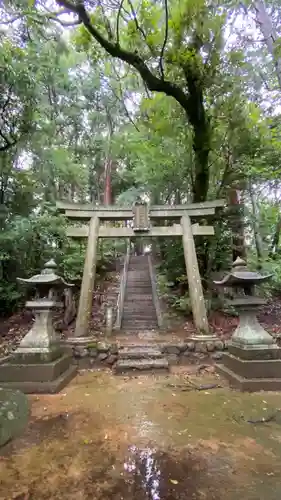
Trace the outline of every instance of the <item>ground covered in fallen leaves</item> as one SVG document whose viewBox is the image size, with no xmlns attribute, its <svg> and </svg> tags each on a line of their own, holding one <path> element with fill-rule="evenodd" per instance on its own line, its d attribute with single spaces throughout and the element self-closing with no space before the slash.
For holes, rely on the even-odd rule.
<svg viewBox="0 0 281 500">
<path fill-rule="evenodd" d="M 200 499 L 255 500 L 259 499 L 276 500 L 281 494 L 281 443 L 280 393 L 242 394 L 231 390 L 210 370 L 203 372 L 191 367 L 188 372 L 176 372 L 166 376 L 118 377 L 103 371 L 91 371 L 80 373 L 68 387 L 58 395 L 30 396 L 31 411 L 30 422 L 24 434 L 0 449 L 0 499 L 35 500 L 51 499 L 100 500 L 146 500 Z"/>
</svg>

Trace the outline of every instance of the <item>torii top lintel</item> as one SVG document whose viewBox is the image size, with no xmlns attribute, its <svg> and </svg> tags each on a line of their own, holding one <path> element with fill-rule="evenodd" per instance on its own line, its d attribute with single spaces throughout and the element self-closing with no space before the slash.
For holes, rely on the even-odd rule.
<svg viewBox="0 0 281 500">
<path fill-rule="evenodd" d="M 57 209 L 65 214 L 66 217 L 82 221 L 83 220 L 90 220 L 95 214 L 104 221 L 121 220 L 128 220 L 133 219 L 134 215 L 133 206 L 123 207 L 119 207 L 115 205 L 107 206 L 88 204 L 83 204 L 58 201 L 56 204 Z M 150 219 L 172 219 L 181 218 L 184 213 L 189 215 L 191 217 L 202 217 L 214 215 L 217 208 L 225 207 L 225 200 L 220 199 L 218 200 L 210 201 L 199 203 L 195 203 L 183 205 L 155 205 L 149 206 L 149 215 Z"/>
</svg>

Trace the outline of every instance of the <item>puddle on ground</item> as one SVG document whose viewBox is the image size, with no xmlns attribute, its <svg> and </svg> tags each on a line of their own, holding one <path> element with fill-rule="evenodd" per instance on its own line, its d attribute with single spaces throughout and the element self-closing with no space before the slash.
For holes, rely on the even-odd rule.
<svg viewBox="0 0 281 500">
<path fill-rule="evenodd" d="M 23 435 L 1 449 L 0 458 L 0 500 L 205 500 L 257 500 L 262 499 L 275 500 L 281 496 L 281 478 L 279 472 L 281 468 L 281 430 L 279 422 L 262 423 L 257 425 L 249 424 L 246 419 L 260 419 L 279 408 L 280 394 L 268 393 L 252 395 L 237 393 L 226 388 L 200 391 L 190 390 L 186 376 L 141 377 L 133 379 L 116 377 L 103 373 L 84 373 L 60 394 L 29 397 L 32 408 L 31 419 Z M 196 384 L 217 382 L 217 378 L 196 377 Z"/>
<path fill-rule="evenodd" d="M 199 477 L 205 469 L 205 465 L 195 458 L 190 453 L 181 462 L 166 452 L 161 452 L 155 448 L 149 448 L 141 449 L 135 446 L 130 446 L 128 457 L 124 463 L 124 475 L 125 483 L 133 485 L 131 491 L 127 491 L 128 496 L 123 498 L 129 498 L 129 494 L 134 494 L 134 498 L 141 500 L 153 500 L 190 498 L 192 499 L 201 498 L 198 495 L 198 482 L 202 488 L 203 481 Z M 210 499 L 220 498 L 212 493 L 209 488 L 208 494 Z"/>
</svg>

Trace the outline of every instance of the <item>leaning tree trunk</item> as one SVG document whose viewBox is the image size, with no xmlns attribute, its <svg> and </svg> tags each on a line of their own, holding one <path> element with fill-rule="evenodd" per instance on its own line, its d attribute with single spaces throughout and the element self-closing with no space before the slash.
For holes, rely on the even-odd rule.
<svg viewBox="0 0 281 500">
<path fill-rule="evenodd" d="M 259 26 L 263 36 L 267 48 L 273 59 L 277 77 L 280 89 L 281 89 L 281 58 L 276 55 L 275 47 L 278 37 L 272 23 L 272 21 L 266 9 L 265 3 L 261 0 L 256 0 L 253 5 L 256 12 L 256 21 Z"/>
</svg>

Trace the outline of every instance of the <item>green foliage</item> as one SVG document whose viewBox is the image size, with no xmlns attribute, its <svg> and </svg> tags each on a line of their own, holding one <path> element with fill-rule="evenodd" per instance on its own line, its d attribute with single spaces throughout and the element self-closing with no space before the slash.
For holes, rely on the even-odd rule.
<svg viewBox="0 0 281 500">
<path fill-rule="evenodd" d="M 276 295 L 280 297 L 281 291 L 281 256 L 279 255 L 274 259 L 268 259 L 263 262 L 263 273 L 272 275 L 271 279 L 263 285 L 263 292 L 269 297 L 273 295 Z"/>
<path fill-rule="evenodd" d="M 85 245 L 80 245 L 74 242 L 72 244 L 67 246 L 63 255 L 62 262 L 62 266 L 61 264 L 63 274 L 69 282 L 82 279 L 83 269 L 85 257 Z"/>
<path fill-rule="evenodd" d="M 264 44 L 250 41 L 252 33 L 247 31 L 247 16 L 237 2 L 219 1 L 172 0 L 168 5 L 168 19 L 162 4 L 144 0 L 137 4 L 124 1 L 117 21 L 117 8 L 86 2 L 92 24 L 108 41 L 140 57 L 160 87 L 167 80 L 187 98 L 184 105 L 170 92 L 149 92 L 150 82 L 141 83 L 138 67 L 125 64 L 120 57 L 111 58 L 83 25 L 65 30 L 44 8 L 43 2 L 22 2 L 10 0 L 0 5 L 0 33 L 0 133 L 0 206 L 7 210 L 0 218 L 0 311 L 8 314 L 24 299 L 24 291 L 16 285 L 16 276 L 32 276 L 51 256 L 56 259 L 60 270 L 68 280 L 81 280 L 86 245 L 68 241 L 65 237 L 65 221 L 55 212 L 55 202 L 61 198 L 82 203 L 103 203 L 108 164 L 111 164 L 110 183 L 112 201 L 120 205 L 131 205 L 140 193 L 156 204 L 178 204 L 192 202 L 196 188 L 206 187 L 202 199 L 228 198 L 230 190 L 238 188 L 242 191 L 247 217 L 240 212 L 240 226 L 245 225 L 246 243 L 250 260 L 256 263 L 254 226 L 264 245 L 264 269 L 274 273 L 271 289 L 278 291 L 281 279 L 279 262 L 281 145 L 280 117 L 277 113 L 281 103 L 274 67 Z M 215 220 L 216 234 L 210 241 L 197 239 L 201 272 L 207 283 L 211 271 L 229 269 L 233 256 L 231 215 L 227 213 Z M 181 239 L 162 239 L 158 243 L 162 272 L 167 282 L 176 285 L 174 307 L 186 310 L 189 306 L 184 258 Z M 101 276 L 114 259 L 125 251 L 123 242 L 104 241 L 99 254 L 97 273 Z M 274 59 L 279 57 L 280 27 L 277 23 Z M 256 197 L 255 210 L 249 188 L 250 182 Z M 279 12 L 277 2 L 266 2 L 271 5 Z M 171 294 L 169 287 L 163 293 Z"/>
<path fill-rule="evenodd" d="M 173 308 L 178 311 L 183 313 L 190 314 L 192 310 L 191 308 L 191 304 L 189 295 L 190 294 L 186 293 L 185 294 L 179 297 L 173 296 L 170 303 Z"/>
<path fill-rule="evenodd" d="M 1 285 L 0 290 L 0 306 L 1 314 L 6 314 L 15 308 L 19 300 L 24 298 L 25 291 L 16 284 L 16 277 L 29 277 L 34 274 L 41 271 L 44 263 L 51 258 L 55 258 L 59 265 L 62 258 L 62 246 L 65 239 L 64 234 L 64 221 L 59 217 L 44 214 L 40 217 L 34 215 L 28 218 L 20 216 L 15 216 L 13 220 L 7 225 L 6 229 L 0 232 L 0 245 L 1 249 L 0 258 Z"/>
</svg>

